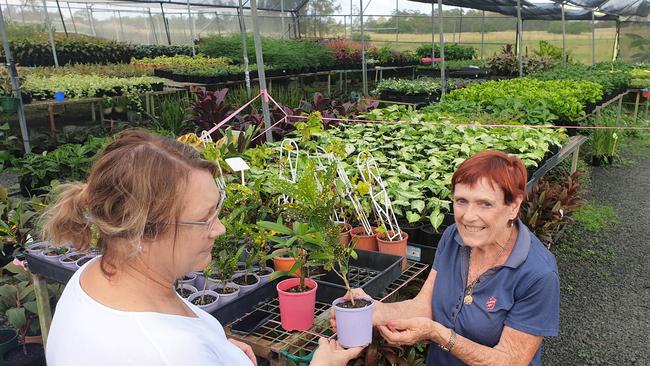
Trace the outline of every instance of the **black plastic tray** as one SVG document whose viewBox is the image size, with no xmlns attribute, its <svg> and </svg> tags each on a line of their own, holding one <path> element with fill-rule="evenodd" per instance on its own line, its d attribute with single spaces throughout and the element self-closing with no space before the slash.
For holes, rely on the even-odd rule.
<svg viewBox="0 0 650 366">
<path fill-rule="evenodd" d="M 435 257 L 435 254 L 437 247 L 433 246 L 422 245 L 415 243 L 409 242 L 407 246 L 407 259 L 431 265 Z"/>
<path fill-rule="evenodd" d="M 25 252 L 25 256 L 27 263 L 30 272 L 40 275 L 48 280 L 57 282 L 62 284 L 66 284 L 75 272 L 74 270 L 62 266 L 46 260 L 41 257 Z"/>
<path fill-rule="evenodd" d="M 359 257 L 355 260 L 350 261 L 350 272 L 348 276 L 352 288 L 362 288 L 369 295 L 374 297 L 378 295 L 387 287 L 401 275 L 401 265 L 403 257 L 384 253 L 361 250 L 356 250 Z M 345 293 L 345 288 L 342 280 L 334 272 L 329 272 L 323 275 L 314 278 L 319 284 L 323 283 L 339 289 Z"/>
<path fill-rule="evenodd" d="M 269 282 L 263 285 L 227 304 L 210 313 L 224 326 L 240 318 L 244 317 L 257 308 L 271 312 L 276 314 L 279 320 L 279 310 L 269 308 L 270 304 L 277 303 L 277 294 L 276 285 L 281 281 L 290 277 L 282 277 Z M 323 303 L 330 304 L 336 299 L 345 295 L 345 290 L 330 285 L 326 283 L 318 283 L 318 287 L 316 293 L 316 301 Z"/>
</svg>

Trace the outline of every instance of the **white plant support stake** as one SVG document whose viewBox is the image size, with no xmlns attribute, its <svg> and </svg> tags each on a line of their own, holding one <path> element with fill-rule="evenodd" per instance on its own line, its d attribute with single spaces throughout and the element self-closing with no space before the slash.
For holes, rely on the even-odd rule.
<svg viewBox="0 0 650 366">
<path fill-rule="evenodd" d="M 363 209 L 354 192 L 353 186 L 349 179 L 347 174 L 341 162 L 337 160 L 337 173 L 340 180 L 343 185 L 342 190 L 347 197 L 350 201 L 356 214 L 359 221 L 362 225 L 367 235 L 373 235 L 372 228 L 366 214 Z"/>
<path fill-rule="evenodd" d="M 219 172 L 218 176 L 216 178 L 216 182 L 219 188 L 225 191 L 226 185 L 221 166 L 218 159 L 215 162 L 218 168 L 218 172 Z M 212 138 L 208 131 L 205 130 L 200 133 L 199 139 L 203 147 L 203 148 L 207 147 L 207 144 L 213 142 Z"/>
<path fill-rule="evenodd" d="M 293 139 L 284 139 L 279 147 L 280 151 L 280 161 L 279 177 L 287 180 L 292 183 L 297 183 L 297 177 L 299 157 L 300 151 L 298 146 Z M 285 155 L 289 164 L 289 177 L 285 177 L 285 166 L 282 161 Z M 287 204 L 293 202 L 285 194 L 280 199 L 282 203 Z"/>
<path fill-rule="evenodd" d="M 388 238 L 392 241 L 398 238 L 401 240 L 403 239 L 402 233 L 400 229 L 389 197 L 379 171 L 379 168 L 373 156 L 368 152 L 360 152 L 357 157 L 357 164 L 362 180 L 369 183 L 369 194 L 373 204 L 378 221 L 388 229 Z"/>
</svg>

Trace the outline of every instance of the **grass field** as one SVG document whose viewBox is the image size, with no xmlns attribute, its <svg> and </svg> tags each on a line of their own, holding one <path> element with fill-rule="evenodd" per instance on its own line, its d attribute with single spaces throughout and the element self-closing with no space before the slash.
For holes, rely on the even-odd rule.
<svg viewBox="0 0 650 366">
<path fill-rule="evenodd" d="M 397 43 L 395 34 L 376 33 L 368 32 L 372 43 L 379 46 L 389 42 L 397 50 L 413 50 L 423 43 L 431 43 L 431 34 L 399 34 Z M 574 59 L 586 63 L 591 63 L 592 57 L 592 33 L 567 34 L 566 39 L 567 48 Z M 598 28 L 595 35 L 596 45 L 596 61 L 604 61 L 611 60 L 615 37 L 615 28 Z M 504 44 L 515 44 L 515 31 L 505 31 L 503 32 L 493 32 L 485 33 L 484 40 L 484 57 L 488 57 L 494 53 L 499 51 Z M 560 47 L 562 46 L 562 35 L 541 31 L 524 31 L 523 38 L 525 48 L 529 53 L 538 48 L 539 41 L 544 40 Z M 449 43 L 458 42 L 460 36 L 460 43 L 474 46 L 477 50 L 477 55 L 480 55 L 481 33 L 477 32 L 465 32 L 461 34 L 445 34 L 445 41 Z M 435 42 L 439 42 L 439 38 L 436 33 Z"/>
</svg>

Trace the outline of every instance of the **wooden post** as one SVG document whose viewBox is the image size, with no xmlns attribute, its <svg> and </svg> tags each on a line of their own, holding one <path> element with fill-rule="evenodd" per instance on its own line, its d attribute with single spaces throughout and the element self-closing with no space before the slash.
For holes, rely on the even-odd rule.
<svg viewBox="0 0 650 366">
<path fill-rule="evenodd" d="M 51 325 L 52 317 L 46 280 L 33 273 L 32 277 L 36 300 L 39 321 L 44 348 L 46 346 L 50 325 Z"/>
<path fill-rule="evenodd" d="M 49 104 L 48 107 L 49 121 L 51 133 L 52 140 L 55 141 L 56 139 L 55 120 L 53 108 L 52 104 Z"/>
</svg>

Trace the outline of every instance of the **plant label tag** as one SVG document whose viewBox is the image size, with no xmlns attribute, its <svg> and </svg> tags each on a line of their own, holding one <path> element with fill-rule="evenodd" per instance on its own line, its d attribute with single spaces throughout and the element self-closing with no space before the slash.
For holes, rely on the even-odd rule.
<svg viewBox="0 0 650 366">
<path fill-rule="evenodd" d="M 416 247 L 408 245 L 407 248 L 407 259 L 416 261 L 420 261 L 421 259 L 421 248 Z"/>
<path fill-rule="evenodd" d="M 240 157 L 234 157 L 236 158 L 231 158 L 225 159 L 225 161 L 234 172 L 238 172 L 243 171 L 250 169 L 249 165 Z"/>
</svg>

